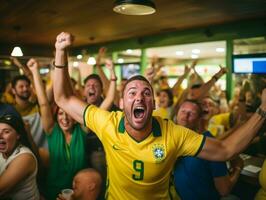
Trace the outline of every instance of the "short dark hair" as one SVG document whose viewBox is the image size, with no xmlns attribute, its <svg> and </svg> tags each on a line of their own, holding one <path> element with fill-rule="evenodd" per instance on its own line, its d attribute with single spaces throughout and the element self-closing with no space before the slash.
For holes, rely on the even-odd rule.
<svg viewBox="0 0 266 200">
<path fill-rule="evenodd" d="M 153 95 L 154 93 L 153 88 L 149 81 L 143 76 L 141 75 L 136 75 L 134 76 L 133 76 L 127 80 L 124 86 L 124 88 L 122 92 L 122 96 L 124 96 L 124 91 L 127 85 L 131 82 L 137 80 L 143 81 L 147 83 L 148 83 L 148 84 L 151 88 Z"/>
<path fill-rule="evenodd" d="M 86 84 L 88 80 L 93 79 L 97 80 L 100 84 L 101 88 L 103 88 L 103 84 L 101 79 L 99 75 L 95 74 L 91 74 L 87 76 L 84 81 L 84 86 Z"/>
<path fill-rule="evenodd" d="M 11 83 L 12 87 L 12 88 L 16 88 L 15 87 L 18 81 L 23 80 L 27 82 L 29 84 L 31 84 L 31 82 L 29 78 L 27 76 L 23 75 L 19 75 L 17 76 L 16 76 L 13 78 Z"/>
<path fill-rule="evenodd" d="M 191 87 L 191 89 L 196 89 L 201 87 L 203 85 L 201 84 L 193 84 Z"/>
</svg>

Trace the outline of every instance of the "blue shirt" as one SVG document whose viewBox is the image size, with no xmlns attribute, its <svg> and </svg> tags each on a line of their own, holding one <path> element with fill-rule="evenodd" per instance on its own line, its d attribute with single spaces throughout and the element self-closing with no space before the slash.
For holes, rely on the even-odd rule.
<svg viewBox="0 0 266 200">
<path fill-rule="evenodd" d="M 214 180 L 215 177 L 221 177 L 227 175 L 227 168 L 225 162 L 217 162 L 204 160 L 196 157 L 184 157 L 177 161 L 174 172 L 174 182 L 176 190 L 182 200 L 204 200 L 208 199 L 217 200 L 221 198 L 218 192 L 215 187 Z M 205 132 L 204 135 L 212 138 L 210 132 Z"/>
</svg>

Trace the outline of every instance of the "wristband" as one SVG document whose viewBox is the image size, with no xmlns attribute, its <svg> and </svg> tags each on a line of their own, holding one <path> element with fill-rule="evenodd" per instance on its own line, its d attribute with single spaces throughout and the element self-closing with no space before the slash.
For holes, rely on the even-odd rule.
<svg viewBox="0 0 266 200">
<path fill-rule="evenodd" d="M 263 110 L 259 107 L 256 111 L 256 113 L 260 115 L 261 117 L 265 119 L 266 117 L 266 111 Z"/>
<path fill-rule="evenodd" d="M 66 68 L 68 64 L 62 65 L 55 65 L 55 61 L 54 60 L 53 65 L 55 68 Z"/>
</svg>

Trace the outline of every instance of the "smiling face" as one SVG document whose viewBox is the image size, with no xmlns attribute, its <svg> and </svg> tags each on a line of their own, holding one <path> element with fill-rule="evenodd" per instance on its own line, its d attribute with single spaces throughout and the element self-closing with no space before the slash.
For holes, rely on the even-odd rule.
<svg viewBox="0 0 266 200">
<path fill-rule="evenodd" d="M 8 157 L 13 151 L 16 146 L 17 143 L 19 139 L 19 136 L 15 130 L 9 125 L 5 123 L 0 123 L 0 153 L 1 153 L 5 156 L 3 157 Z"/>
<path fill-rule="evenodd" d="M 145 129 L 147 125 L 151 120 L 152 113 L 154 108 L 154 101 L 153 92 L 151 87 L 150 84 L 145 81 L 141 80 L 134 80 L 129 82 L 126 86 L 124 90 L 123 103 L 125 115 L 127 121 L 131 127 L 132 128 L 138 131 Z"/>
<path fill-rule="evenodd" d="M 60 108 L 59 109 L 57 115 L 57 120 L 60 127 L 63 131 L 70 131 L 72 128 L 75 122 L 73 118 L 72 118 L 65 112 Z"/>
<path fill-rule="evenodd" d="M 163 108 L 167 108 L 169 106 L 169 102 L 170 100 L 168 95 L 166 91 L 160 91 L 159 96 L 159 107 Z"/>
<path fill-rule="evenodd" d="M 30 98 L 31 94 L 31 92 L 30 83 L 29 83 L 25 80 L 18 80 L 13 90 L 14 95 L 15 95 L 19 98 L 23 100 L 28 100 Z"/>
<path fill-rule="evenodd" d="M 214 114 L 215 115 L 219 113 L 219 107 L 213 100 L 208 97 L 207 97 L 202 100 L 201 105 L 203 113 L 203 119 L 207 120 L 211 118 Z"/>
<path fill-rule="evenodd" d="M 88 104 L 98 105 L 101 99 L 102 89 L 102 87 L 98 80 L 94 79 L 90 79 L 85 83 L 84 88 L 84 94 L 86 98 Z"/>
</svg>

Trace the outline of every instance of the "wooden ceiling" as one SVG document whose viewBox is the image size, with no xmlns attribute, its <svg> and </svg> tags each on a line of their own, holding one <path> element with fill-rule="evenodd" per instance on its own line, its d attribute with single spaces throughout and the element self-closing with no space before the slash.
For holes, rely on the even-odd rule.
<svg viewBox="0 0 266 200">
<path fill-rule="evenodd" d="M 56 35 L 62 31 L 67 31 L 73 33 L 76 38 L 75 46 L 81 46 L 101 43 L 136 37 L 145 36 L 188 29 L 232 22 L 240 20 L 266 18 L 266 0 L 225 0 L 221 1 L 213 0 L 155 0 L 157 11 L 155 14 L 147 16 L 127 16 L 114 13 L 112 9 L 114 0 L 90 0 L 60 1 L 50 0 L 46 1 L 34 0 L 0 0 L 0 43 L 10 44 L 18 41 L 23 44 L 53 46 Z M 21 28 L 17 35 L 14 26 L 20 26 Z"/>
</svg>

